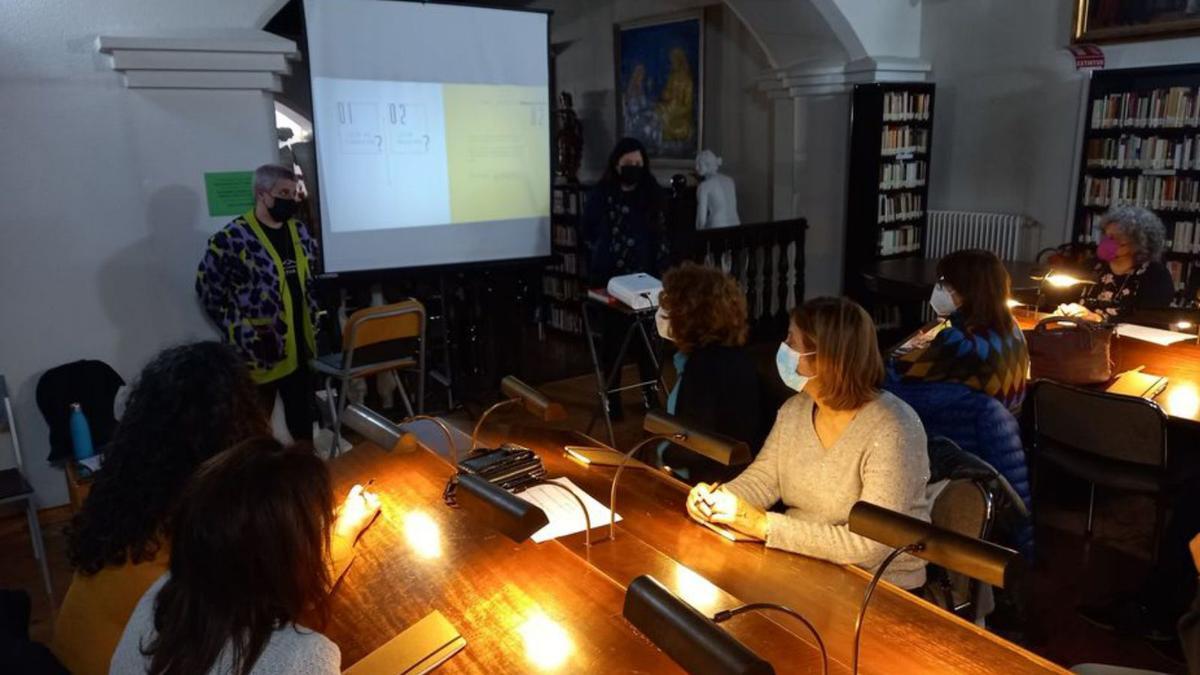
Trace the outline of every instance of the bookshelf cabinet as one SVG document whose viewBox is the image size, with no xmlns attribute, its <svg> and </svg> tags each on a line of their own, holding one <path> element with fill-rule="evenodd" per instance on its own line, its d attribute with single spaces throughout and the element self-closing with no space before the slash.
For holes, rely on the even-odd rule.
<svg viewBox="0 0 1200 675">
<path fill-rule="evenodd" d="M 852 91 L 844 264 L 844 285 L 846 293 L 869 308 L 882 329 L 902 321 L 899 308 L 873 302 L 863 284 L 862 270 L 880 261 L 899 258 L 922 257 L 927 219 L 929 177 L 935 95 L 935 85 L 931 83 L 873 83 L 856 85 Z"/>
<path fill-rule="evenodd" d="M 563 333 L 582 336 L 583 328 L 580 304 L 586 292 L 586 260 L 582 244 L 582 219 L 584 200 L 589 187 L 576 183 L 552 185 L 551 222 L 551 236 L 552 252 L 558 261 L 547 266 L 543 274 L 543 323 L 549 328 Z"/>
<path fill-rule="evenodd" d="M 1123 205 L 1143 206 L 1155 212 L 1167 227 L 1164 260 L 1174 279 L 1180 301 L 1186 293 L 1193 297 L 1200 284 L 1200 162 L 1200 64 L 1178 66 L 1101 71 L 1094 74 L 1090 84 L 1073 227 L 1073 241 L 1092 245 L 1100 239 L 1099 218 L 1111 207 Z"/>
</svg>

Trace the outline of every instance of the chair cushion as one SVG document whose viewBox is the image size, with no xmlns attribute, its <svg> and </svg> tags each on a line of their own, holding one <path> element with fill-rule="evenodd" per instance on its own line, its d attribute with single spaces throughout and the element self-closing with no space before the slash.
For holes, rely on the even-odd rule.
<svg viewBox="0 0 1200 675">
<path fill-rule="evenodd" d="M 22 475 L 18 469 L 14 468 L 0 470 L 0 501 L 33 493 L 32 488 Z"/>
<path fill-rule="evenodd" d="M 310 362 L 313 369 L 317 372 L 336 377 L 362 377 L 376 373 L 396 369 L 415 368 L 417 364 L 417 358 L 410 356 L 374 362 L 363 362 L 347 370 L 342 368 L 344 357 L 341 351 L 320 356 Z"/>
<path fill-rule="evenodd" d="M 1158 469 L 1138 464 L 1105 459 L 1089 453 L 1082 453 L 1044 440 L 1039 443 L 1039 456 L 1069 473 L 1097 485 L 1112 488 L 1139 492 L 1154 493 L 1163 491 L 1166 477 L 1166 473 Z"/>
</svg>

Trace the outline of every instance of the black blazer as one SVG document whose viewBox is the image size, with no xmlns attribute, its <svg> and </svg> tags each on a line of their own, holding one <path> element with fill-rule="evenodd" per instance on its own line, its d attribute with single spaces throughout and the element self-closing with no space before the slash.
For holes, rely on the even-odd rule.
<svg viewBox="0 0 1200 675">
<path fill-rule="evenodd" d="M 741 347 L 707 346 L 696 349 L 689 357 L 679 382 L 675 415 L 704 429 L 747 442 L 753 455 L 757 455 L 771 423 L 764 411 L 762 386 L 754 363 L 746 349 Z M 740 473 L 745 467 L 725 467 L 676 446 L 670 446 L 664 456 L 667 465 L 673 467 L 688 467 L 691 482 L 725 480 Z"/>
</svg>

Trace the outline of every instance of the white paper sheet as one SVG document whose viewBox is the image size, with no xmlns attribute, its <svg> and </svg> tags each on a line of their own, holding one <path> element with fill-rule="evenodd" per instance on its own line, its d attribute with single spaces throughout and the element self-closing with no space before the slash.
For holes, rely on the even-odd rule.
<svg viewBox="0 0 1200 675">
<path fill-rule="evenodd" d="M 1122 323 L 1117 325 L 1117 334 L 1121 336 L 1167 346 L 1179 342 L 1195 339 L 1195 335 L 1147 327 L 1133 324 Z"/>
<path fill-rule="evenodd" d="M 546 485 L 537 485 L 516 495 L 540 508 L 547 514 L 550 523 L 532 535 L 533 541 L 540 543 L 551 539 L 584 531 L 586 527 L 584 516 L 578 502 L 562 489 Z M 578 496 L 585 504 L 593 529 L 609 523 L 610 510 L 570 481 L 566 477 L 553 479 L 549 481 L 565 487 Z M 618 513 L 616 521 L 622 520 Z"/>
</svg>

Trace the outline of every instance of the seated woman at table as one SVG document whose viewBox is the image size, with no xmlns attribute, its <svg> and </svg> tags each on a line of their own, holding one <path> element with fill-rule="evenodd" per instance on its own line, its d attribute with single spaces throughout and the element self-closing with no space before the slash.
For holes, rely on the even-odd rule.
<svg viewBox="0 0 1200 675">
<path fill-rule="evenodd" d="M 793 311 L 786 342 L 780 346 L 777 360 L 782 380 L 800 393 L 788 400 L 778 412 L 776 422 L 758 457 L 739 477 L 719 487 L 701 483 L 687 497 L 687 511 L 697 520 L 723 524 L 766 541 L 767 546 L 843 564 L 854 564 L 869 570 L 878 566 L 889 552 L 888 547 L 850 532 L 847 523 L 851 507 L 861 500 L 928 521 L 931 507 L 925 490 L 930 474 L 924 429 L 915 413 L 899 399 L 879 388 L 885 375 L 872 321 L 861 307 L 845 298 L 817 298 Z M 925 582 L 924 561 L 904 555 L 891 566 L 884 578 L 906 589 L 918 588 Z M 782 513 L 766 511 L 779 501 L 787 510 Z"/>
<path fill-rule="evenodd" d="M 326 600 L 332 582 L 326 563 L 328 543 L 335 527 L 330 475 L 324 463 L 307 448 L 285 447 L 268 436 L 246 441 L 203 462 L 180 498 L 180 506 L 168 530 L 172 546 L 168 573 L 156 580 L 136 605 L 111 661 L 112 673 L 272 673 L 337 674 L 341 669 L 339 648 L 330 640 L 300 623 L 303 617 L 320 626 L 328 616 Z"/>
<path fill-rule="evenodd" d="M 51 648 L 57 658 L 75 675 L 107 674 L 114 649 L 135 606 L 148 587 L 166 571 L 170 544 L 167 528 L 182 489 L 201 463 L 223 450 L 246 439 L 270 434 L 270 427 L 259 402 L 257 390 L 240 358 L 227 346 L 214 342 L 198 342 L 168 349 L 155 356 L 137 378 L 87 500 L 68 528 L 68 557 L 75 573 L 57 617 Z M 339 566 L 352 557 L 353 537 L 338 537 L 330 546 Z M 363 497 L 357 495 L 344 510 L 348 519 L 364 519 Z"/>
<path fill-rule="evenodd" d="M 1097 261 L 1093 267 L 1096 283 L 1086 286 L 1080 302 L 1060 306 L 1057 313 L 1094 321 L 1114 321 L 1127 319 L 1136 309 L 1168 308 L 1174 298 L 1175 288 L 1170 272 L 1160 260 L 1164 245 L 1165 227 L 1157 215 L 1145 208 L 1133 206 L 1119 206 L 1105 213 L 1101 221 L 1103 235 L 1096 249 Z"/>
<path fill-rule="evenodd" d="M 931 295 L 930 303 L 935 313 L 945 320 L 932 335 L 918 339 L 889 360 L 888 381 L 958 383 L 996 398 L 1015 414 L 1019 413 L 1024 397 L 1030 357 L 1025 339 L 1007 304 L 1010 293 L 1010 279 L 1002 263 L 995 254 L 985 250 L 971 249 L 954 252 L 940 259 L 937 266 L 938 281 Z"/>
<path fill-rule="evenodd" d="M 678 378 L 668 397 L 666 412 L 697 423 L 702 427 L 747 443 L 755 455 L 765 435 L 762 423 L 760 386 L 754 363 L 743 346 L 747 336 L 747 307 L 745 297 L 734 279 L 718 269 L 686 262 L 666 273 L 656 320 L 659 334 L 676 345 L 677 350 L 673 358 Z M 659 458 L 680 477 L 691 482 L 730 479 L 730 468 L 665 443 Z"/>
</svg>

